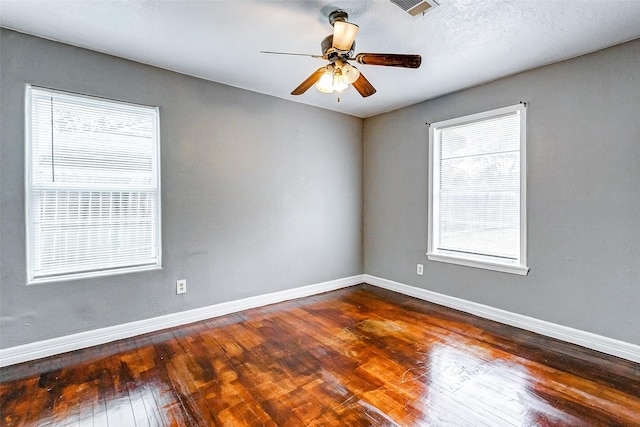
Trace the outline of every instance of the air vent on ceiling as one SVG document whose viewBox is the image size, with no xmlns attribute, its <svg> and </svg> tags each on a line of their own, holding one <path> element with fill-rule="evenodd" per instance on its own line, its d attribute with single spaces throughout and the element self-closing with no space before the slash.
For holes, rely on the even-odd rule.
<svg viewBox="0 0 640 427">
<path fill-rule="evenodd" d="M 426 12 L 431 9 L 439 5 L 435 0 L 389 0 L 394 4 L 401 8 L 406 12 L 413 16 Z"/>
</svg>

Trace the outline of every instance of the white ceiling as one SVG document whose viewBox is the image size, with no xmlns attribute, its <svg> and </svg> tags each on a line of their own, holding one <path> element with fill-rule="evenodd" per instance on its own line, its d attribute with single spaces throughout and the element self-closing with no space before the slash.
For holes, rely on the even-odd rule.
<svg viewBox="0 0 640 427">
<path fill-rule="evenodd" d="M 249 90 L 361 117 L 368 117 L 539 66 L 583 54 L 640 37 L 640 0 L 441 0 L 439 6 L 420 16 L 412 17 L 388 0 L 300 0 L 296 1 L 204 0 L 47 0 L 0 0 L 0 26 Z M 364 100 L 352 87 L 341 94 L 339 103 L 335 94 L 322 94 L 313 88 L 300 96 L 291 96 L 290 91 L 323 64 L 323 60 L 307 57 L 260 54 L 260 50 L 320 54 L 320 41 L 333 31 L 326 16 L 337 8 L 349 12 L 349 20 L 361 27 L 356 40 L 356 52 L 387 53 L 418 53 L 424 58 L 419 70 L 363 65 L 357 66 L 379 92 Z"/>
</svg>

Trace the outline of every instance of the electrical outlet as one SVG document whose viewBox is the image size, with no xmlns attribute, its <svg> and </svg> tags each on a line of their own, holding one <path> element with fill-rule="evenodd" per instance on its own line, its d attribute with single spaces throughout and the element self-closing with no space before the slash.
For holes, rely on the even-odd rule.
<svg viewBox="0 0 640 427">
<path fill-rule="evenodd" d="M 182 294 L 186 293 L 187 290 L 186 279 L 180 279 L 182 280 L 177 280 L 176 285 L 176 293 L 178 294 Z"/>
<path fill-rule="evenodd" d="M 423 264 L 417 264 L 417 274 L 419 275 L 423 275 Z"/>
</svg>

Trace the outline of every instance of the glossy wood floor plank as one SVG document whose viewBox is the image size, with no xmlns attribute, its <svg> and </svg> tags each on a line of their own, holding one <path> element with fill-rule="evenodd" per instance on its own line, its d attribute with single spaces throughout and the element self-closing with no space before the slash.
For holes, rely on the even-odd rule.
<svg viewBox="0 0 640 427">
<path fill-rule="evenodd" d="M 251 310 L 96 347 L 0 369 L 0 397 L 1 425 L 8 426 L 414 426 L 422 425 L 485 426 L 640 426 L 640 365 L 597 352 L 370 286 L 355 287 Z"/>
</svg>

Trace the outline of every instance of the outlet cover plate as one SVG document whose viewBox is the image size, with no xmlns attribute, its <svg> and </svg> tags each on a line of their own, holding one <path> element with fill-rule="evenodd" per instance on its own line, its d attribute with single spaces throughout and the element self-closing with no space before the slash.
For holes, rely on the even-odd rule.
<svg viewBox="0 0 640 427">
<path fill-rule="evenodd" d="M 186 293 L 187 290 L 186 285 L 186 279 L 176 280 L 176 294 L 182 294 Z"/>
</svg>

